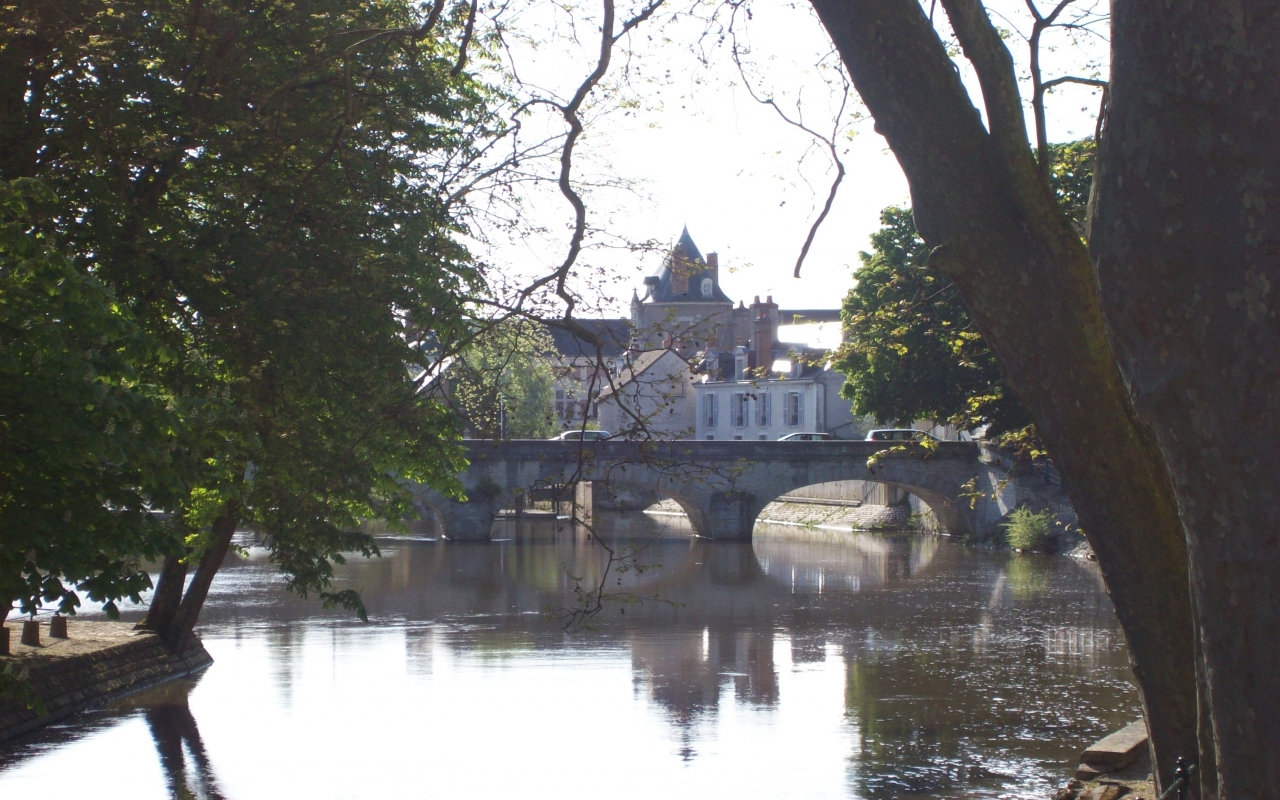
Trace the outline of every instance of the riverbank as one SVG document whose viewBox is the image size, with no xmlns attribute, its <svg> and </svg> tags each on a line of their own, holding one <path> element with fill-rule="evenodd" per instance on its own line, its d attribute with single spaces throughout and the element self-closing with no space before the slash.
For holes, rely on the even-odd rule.
<svg viewBox="0 0 1280 800">
<path fill-rule="evenodd" d="M 858 505 L 844 503 L 794 499 L 774 502 L 766 506 L 759 516 L 760 522 L 848 532 L 859 531 L 918 530 L 920 525 L 908 506 Z M 667 499 L 652 506 L 644 513 L 661 516 L 666 515 L 685 516 L 684 512 L 674 500 Z"/>
<path fill-rule="evenodd" d="M 172 652 L 154 633 L 135 630 L 132 623 L 68 620 L 68 639 L 49 638 L 47 625 L 41 624 L 41 643 L 35 647 L 19 642 L 21 625 L 8 625 L 11 635 L 9 656 L 0 656 L 0 670 L 19 680 L 22 694 L 0 697 L 0 741 L 35 730 L 51 723 L 131 694 L 199 671 L 212 663 L 212 659 L 197 639 L 181 653 Z M 29 706 L 28 698 L 38 698 L 44 707 L 43 713 Z"/>
</svg>

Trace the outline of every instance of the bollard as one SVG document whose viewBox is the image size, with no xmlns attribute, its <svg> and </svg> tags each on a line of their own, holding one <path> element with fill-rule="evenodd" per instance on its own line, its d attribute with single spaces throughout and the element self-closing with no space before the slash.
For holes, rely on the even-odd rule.
<svg viewBox="0 0 1280 800">
<path fill-rule="evenodd" d="M 7 626 L 0 625 L 0 656 L 6 656 L 10 654 L 10 630 Z"/>
<path fill-rule="evenodd" d="M 50 621 L 49 636 L 53 638 L 67 639 L 68 635 L 67 630 L 68 618 L 56 614 Z"/>
<path fill-rule="evenodd" d="M 40 624 L 38 620 L 33 619 L 24 621 L 21 639 L 21 644 L 36 647 L 40 647 Z"/>
</svg>

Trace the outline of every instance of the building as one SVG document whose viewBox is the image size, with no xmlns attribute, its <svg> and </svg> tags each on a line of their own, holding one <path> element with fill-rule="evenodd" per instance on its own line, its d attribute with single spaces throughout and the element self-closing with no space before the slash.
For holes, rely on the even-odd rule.
<svg viewBox="0 0 1280 800">
<path fill-rule="evenodd" d="M 694 411 L 695 407 L 693 375 L 688 362 L 672 347 L 626 355 L 626 367 L 615 376 L 613 382 L 600 391 L 596 404 L 599 427 L 623 438 L 687 439 L 693 436 L 695 429 Z"/>
<path fill-rule="evenodd" d="M 599 346 L 562 327 L 548 327 L 555 349 L 548 355 L 555 381 L 554 416 L 561 428 L 565 430 L 597 424 L 596 400 L 600 392 L 610 385 L 611 379 L 627 367 L 626 353 L 632 342 L 632 328 L 628 319 L 583 319 L 576 322 L 601 341 Z"/>
<path fill-rule="evenodd" d="M 826 368 L 826 351 L 809 345 L 807 337 L 824 327 L 839 335 L 839 309 L 781 310 L 771 297 L 748 306 L 730 299 L 721 287 L 717 253 L 703 256 L 686 227 L 656 274 L 644 278 L 644 293 L 633 292 L 630 319 L 591 319 L 579 321 L 605 344 L 600 348 L 566 330 L 553 328 L 556 418 L 564 429 L 588 425 L 629 437 L 744 439 L 777 438 L 791 432 L 824 431 L 841 438 L 858 438 L 865 433 L 856 426 L 847 401 L 838 396 L 844 377 Z M 797 341 L 780 341 L 782 333 L 793 336 Z"/>
<path fill-rule="evenodd" d="M 710 252 L 704 259 L 686 227 L 657 274 L 644 279 L 645 295 L 634 292 L 631 304 L 631 319 L 634 346 L 642 351 L 664 346 L 669 342 L 686 360 L 706 350 L 728 351 L 749 336 L 750 322 L 747 309 L 741 305 L 736 309 L 720 287 L 718 255 Z"/>
<path fill-rule="evenodd" d="M 815 319 L 819 312 L 782 312 L 769 296 L 763 303 L 757 296 L 748 310 L 752 324 L 750 340 L 734 347 L 730 354 L 707 352 L 702 378 L 695 385 L 697 409 L 695 436 L 699 439 L 775 439 L 794 432 L 827 432 L 839 438 L 860 438 L 865 434 L 850 410 L 850 402 L 839 396 L 845 377 L 829 368 L 826 352 L 803 343 L 777 342 L 782 317 Z"/>
</svg>

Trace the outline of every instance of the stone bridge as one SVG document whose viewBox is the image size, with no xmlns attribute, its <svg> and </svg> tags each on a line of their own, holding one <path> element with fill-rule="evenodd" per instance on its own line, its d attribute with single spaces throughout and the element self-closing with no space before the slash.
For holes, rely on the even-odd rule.
<svg viewBox="0 0 1280 800">
<path fill-rule="evenodd" d="M 687 514 L 696 534 L 712 539 L 749 540 L 757 517 L 764 507 L 786 493 L 815 484 L 843 480 L 874 481 L 902 489 L 918 498 L 930 511 L 939 530 L 955 535 L 986 534 L 1007 510 L 998 498 L 1003 472 L 985 461 L 976 443 L 940 442 L 931 450 L 909 444 L 905 451 L 884 455 L 872 472 L 867 459 L 892 443 L 857 441 L 792 442 L 774 441 L 629 441 L 569 442 L 549 440 L 465 441 L 470 468 L 460 475 L 468 500 L 460 502 L 421 485 L 414 492 L 421 516 L 436 515 L 446 539 L 488 541 L 492 524 L 502 509 L 515 507 L 528 498 L 555 494 L 566 499 L 590 497 L 578 489 L 587 483 L 646 488 L 676 501 Z M 981 493 L 971 508 L 973 490 Z"/>
</svg>

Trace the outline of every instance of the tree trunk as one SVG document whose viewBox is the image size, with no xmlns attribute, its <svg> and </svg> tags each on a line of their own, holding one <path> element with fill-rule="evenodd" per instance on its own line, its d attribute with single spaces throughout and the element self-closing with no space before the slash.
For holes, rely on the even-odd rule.
<svg viewBox="0 0 1280 800">
<path fill-rule="evenodd" d="M 172 623 L 179 607 L 188 570 L 188 566 L 184 556 L 175 556 L 166 557 L 145 619 L 138 624 L 138 628 L 156 632 L 171 647 L 177 644 L 172 631 Z"/>
<path fill-rule="evenodd" d="M 1274 293 L 1280 284 L 1280 14 L 1273 1 L 1245 0 L 1219 4 L 1172 0 L 1156 4 L 1117 0 L 1113 4 L 1113 58 L 1112 107 L 1099 154 L 1092 242 L 1105 314 L 1139 415 L 1150 424 L 1170 473 L 1191 556 L 1193 593 L 1205 663 L 1221 798 L 1280 798 L 1280 508 L 1273 499 L 1280 477 L 1280 334 Z"/>
<path fill-rule="evenodd" d="M 204 552 L 195 573 L 169 626 L 172 645 L 179 649 L 184 647 L 197 621 L 213 580 L 226 557 L 239 520 L 239 509 L 236 507 L 228 510 L 214 521 L 211 527 L 210 543 Z"/>
<path fill-rule="evenodd" d="M 933 249 L 930 263 L 953 279 L 1010 385 L 1031 412 L 1054 458 L 1100 566 L 1128 644 L 1148 726 L 1160 784 L 1168 784 L 1177 755 L 1195 757 L 1198 739 L 1195 659 L 1186 549 L 1169 478 L 1150 432 L 1138 424 L 1106 336 L 1093 268 L 1087 252 L 1054 200 L 1033 159 L 1010 57 L 977 0 L 942 0 L 966 53 L 981 75 L 990 133 L 972 104 L 940 39 L 916 0 L 812 0 L 858 90 L 909 179 L 918 230 Z"/>
</svg>

